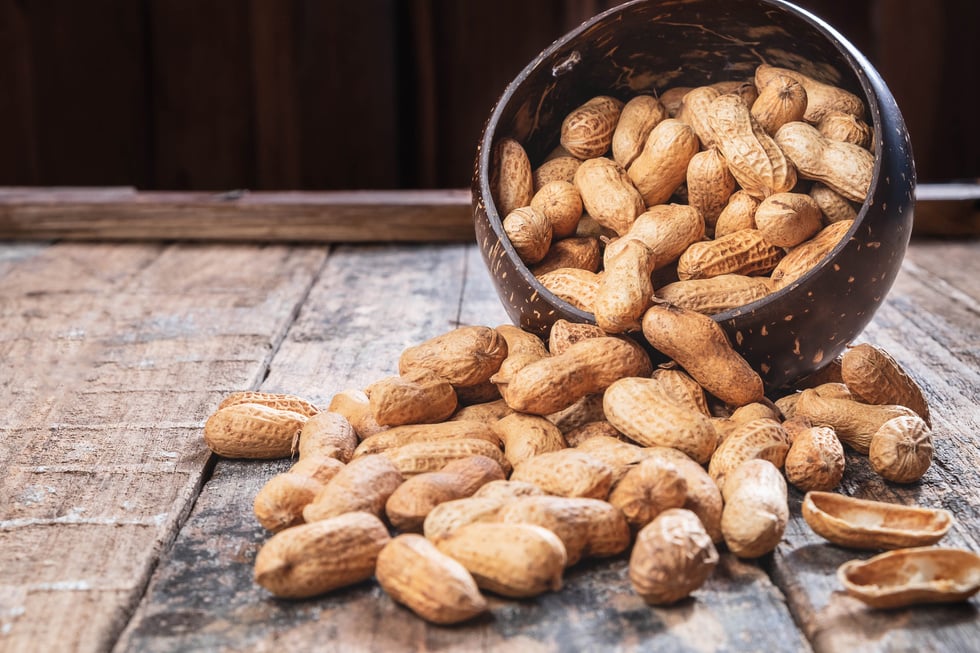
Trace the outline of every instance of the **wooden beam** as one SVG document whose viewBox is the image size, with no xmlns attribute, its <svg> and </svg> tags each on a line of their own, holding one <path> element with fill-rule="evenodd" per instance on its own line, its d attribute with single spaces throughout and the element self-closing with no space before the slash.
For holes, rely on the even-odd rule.
<svg viewBox="0 0 980 653">
<path fill-rule="evenodd" d="M 469 190 L 302 191 L 268 192 L 233 191 L 221 193 L 191 192 L 143 192 L 130 188 L 0 188 L 0 240 L 101 240 L 108 241 L 159 240 L 278 242 L 461 242 L 474 240 Z M 915 235 L 959 236 L 980 235 L 980 183 L 920 184 L 917 188 Z"/>
<path fill-rule="evenodd" d="M 130 188 L 81 189 L 77 188 L 0 188 L 0 239 L 263 241 L 311 242 L 472 241 L 474 237 L 469 192 L 465 190 L 407 191 L 256 192 L 238 191 L 217 194 L 196 192 L 138 192 Z"/>
</svg>

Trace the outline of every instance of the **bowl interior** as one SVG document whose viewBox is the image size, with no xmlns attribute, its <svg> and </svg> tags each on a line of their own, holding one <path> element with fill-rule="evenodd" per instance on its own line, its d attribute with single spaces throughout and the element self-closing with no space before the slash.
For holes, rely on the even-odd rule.
<svg viewBox="0 0 980 653">
<path fill-rule="evenodd" d="M 522 263 L 502 230 L 502 219 L 493 202 L 491 180 L 493 144 L 509 135 L 523 144 L 534 167 L 558 144 L 562 119 L 570 111 L 595 95 L 613 95 L 625 101 L 641 93 L 657 94 L 673 86 L 699 86 L 718 81 L 751 79 L 760 62 L 790 68 L 855 93 L 866 102 L 866 119 L 874 129 L 877 152 L 872 190 L 849 234 L 823 262 L 796 283 L 750 305 L 714 316 L 754 367 L 761 369 L 768 386 L 781 385 L 825 365 L 864 327 L 894 279 L 907 243 L 911 224 L 911 195 L 915 180 L 907 134 L 894 102 L 877 73 L 857 50 L 819 19 L 781 0 L 636 0 L 602 13 L 556 41 L 529 64 L 505 90 L 491 114 L 478 150 L 473 188 L 477 236 L 500 295 L 513 320 L 522 327 L 544 334 L 557 318 L 590 323 L 593 317 L 549 293 Z M 797 301 L 857 237 L 878 244 L 879 254 L 892 254 L 862 261 L 856 258 L 856 281 L 871 275 L 875 289 L 834 295 L 849 302 L 843 319 L 839 307 L 818 304 L 812 292 L 805 308 Z M 763 324 L 791 321 L 802 312 L 825 312 L 821 321 L 834 320 L 837 325 L 832 341 L 804 354 L 792 341 L 801 335 L 794 328 L 788 339 Z M 867 224 L 869 214 L 891 213 L 892 235 L 885 239 Z M 896 179 L 879 193 L 884 158 L 890 160 Z M 797 350 L 791 369 L 770 372 L 777 364 L 785 368 L 789 361 L 784 349 Z M 776 336 L 753 345 L 751 336 L 760 330 Z M 893 123 L 896 133 L 882 130 Z"/>
</svg>

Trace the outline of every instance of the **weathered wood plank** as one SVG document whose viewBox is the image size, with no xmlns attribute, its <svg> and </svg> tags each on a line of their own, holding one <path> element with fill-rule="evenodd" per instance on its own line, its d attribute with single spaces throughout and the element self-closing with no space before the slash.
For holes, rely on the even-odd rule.
<svg viewBox="0 0 980 653">
<path fill-rule="evenodd" d="M 860 339 L 884 347 L 918 379 L 929 397 L 933 416 L 935 461 L 921 482 L 905 486 L 886 482 L 874 473 L 864 456 L 850 453 L 842 490 L 844 494 L 905 504 L 948 508 L 958 521 L 941 544 L 980 552 L 980 473 L 977 462 L 980 415 L 976 408 L 980 383 L 980 342 L 976 328 L 980 246 L 975 242 L 958 246 L 915 243 L 892 292 Z M 974 650 L 980 638 L 980 623 L 974 602 L 955 606 L 876 611 L 847 596 L 834 575 L 838 566 L 849 559 L 870 557 L 872 553 L 847 550 L 825 542 L 800 518 L 801 493 L 791 492 L 792 518 L 785 538 L 772 561 L 771 570 L 799 622 L 817 651 L 861 650 L 872 651 Z M 949 251 L 948 266 L 938 266 L 945 280 L 925 268 L 936 267 Z"/>
<path fill-rule="evenodd" d="M 161 563 L 144 601 L 116 649 L 139 651 L 308 648 L 313 645 L 324 651 L 567 651 L 808 650 L 779 593 L 760 568 L 724 555 L 722 565 L 696 597 L 668 610 L 647 608 L 629 586 L 625 557 L 582 565 L 568 572 L 564 590 L 527 601 L 491 600 L 491 616 L 453 629 L 429 626 L 389 600 L 373 581 L 314 600 L 298 602 L 276 600 L 252 582 L 252 565 L 256 552 L 268 536 L 253 520 L 252 499 L 269 477 L 286 468 L 289 462 L 248 463 L 220 460 L 171 552 Z M 461 323 L 496 324 L 507 321 L 475 246 L 462 247 L 395 247 L 343 248 L 332 256 L 273 362 L 262 389 L 296 392 L 324 402 L 336 390 L 362 386 L 394 371 L 401 349 Z"/>
<path fill-rule="evenodd" d="M 429 242 L 473 241 L 473 230 L 469 190 L 411 191 L 250 192 L 208 193 L 137 192 L 130 188 L 76 189 L 54 189 L 0 188 L 0 239 L 155 240 L 302 242 L 424 241 Z"/>
<path fill-rule="evenodd" d="M 0 378 L 0 465 L 4 470 L 0 492 L 0 649 L 104 651 L 113 645 L 142 594 L 161 551 L 168 547 L 198 493 L 211 458 L 199 435 L 202 423 L 218 398 L 232 389 L 257 385 L 327 254 L 323 248 L 237 246 L 61 244 L 50 246 L 5 246 L 0 281 L 0 348 L 5 366 Z"/>
</svg>

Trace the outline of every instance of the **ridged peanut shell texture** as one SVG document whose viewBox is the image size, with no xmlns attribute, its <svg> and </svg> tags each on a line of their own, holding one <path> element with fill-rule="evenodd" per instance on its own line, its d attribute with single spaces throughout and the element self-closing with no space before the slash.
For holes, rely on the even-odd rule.
<svg viewBox="0 0 980 653">
<path fill-rule="evenodd" d="M 560 451 L 545 453 L 525 461 L 516 466 L 510 478 L 536 485 L 549 494 L 567 497 L 581 497 L 603 499 L 607 498 L 612 482 L 612 469 L 600 460 L 583 452 L 573 449 L 565 449 Z"/>
<path fill-rule="evenodd" d="M 504 138 L 496 145 L 495 154 L 495 166 L 492 184 L 494 189 L 496 203 L 501 215 L 506 215 L 517 208 L 529 205 L 533 195 L 533 178 L 531 165 L 523 146 L 516 140 L 512 138 Z"/>
<path fill-rule="evenodd" d="M 242 403 L 222 407 L 209 417 L 204 428 L 204 439 L 208 447 L 216 454 L 230 458 L 270 459 L 288 457 L 292 453 L 296 438 L 307 420 L 305 415 L 287 410 L 283 410 L 260 404 Z"/>
<path fill-rule="evenodd" d="M 257 391 L 242 391 L 229 394 L 218 406 L 219 410 L 228 406 L 242 404 L 258 404 L 281 410 L 291 411 L 310 417 L 320 412 L 318 408 L 310 402 L 294 395 L 278 393 L 272 393 Z"/>
<path fill-rule="evenodd" d="M 806 92 L 807 103 L 805 112 L 802 119 L 816 125 L 826 114 L 833 112 L 846 112 L 861 118 L 864 113 L 864 105 L 860 98 L 849 92 L 829 84 L 824 83 L 802 73 L 789 69 L 762 64 L 756 68 L 755 81 L 757 89 L 763 90 L 771 83 L 781 77 L 788 77 L 797 81 L 803 86 Z"/>
<path fill-rule="evenodd" d="M 348 512 L 366 512 L 376 515 L 380 515 L 389 496 L 403 481 L 403 477 L 396 467 L 384 456 L 379 454 L 361 457 L 353 461 L 335 475 L 317 494 L 313 502 L 306 506 L 303 512 L 304 519 L 308 522 L 312 522 L 338 516 Z"/>
<path fill-rule="evenodd" d="M 403 534 L 391 540 L 378 555 L 375 575 L 382 588 L 395 601 L 406 606 L 428 622 L 439 624 L 453 624 L 468 620 L 486 611 L 487 603 L 473 578 L 463 565 L 437 549 L 431 542 L 417 534 Z"/>
<path fill-rule="evenodd" d="M 628 232 L 622 237 L 607 244 L 605 254 L 609 257 L 631 240 L 640 240 L 652 250 L 656 268 L 662 268 L 676 261 L 688 247 L 704 238 L 705 234 L 705 223 L 700 212 L 692 206 L 677 204 L 661 204 L 650 208 L 638 216 Z"/>
<path fill-rule="evenodd" d="M 850 347 L 843 354 L 841 360 L 841 375 L 849 390 L 864 402 L 872 404 L 896 404 L 905 406 L 916 412 L 928 424 L 930 420 L 929 407 L 921 389 L 894 358 L 884 350 L 871 344 L 865 343 Z"/>
<path fill-rule="evenodd" d="M 786 483 L 781 472 L 771 462 L 761 459 L 750 459 L 729 473 L 722 489 L 725 505 L 723 510 L 721 526 L 725 542 L 732 553 L 741 558 L 755 558 L 770 552 L 775 549 L 784 534 L 789 515 Z"/>
<path fill-rule="evenodd" d="M 471 573 L 479 588 L 508 597 L 523 598 L 561 589 L 563 572 L 566 565 L 566 551 L 559 537 L 545 528 L 528 524 L 477 522 L 463 526 L 435 542 L 439 550 L 461 563 Z"/>
<path fill-rule="evenodd" d="M 734 349 L 720 326 L 709 317 L 693 311 L 664 303 L 654 303 L 643 316 L 642 327 L 644 335 L 652 346 L 680 364 L 705 390 L 726 403 L 737 406 L 758 401 L 764 396 L 763 380 Z"/>
<path fill-rule="evenodd" d="M 612 151 L 613 159 L 623 167 L 628 168 L 642 150 L 650 131 L 660 122 L 667 117 L 666 109 L 655 97 L 648 95 L 638 95 L 627 102 L 624 106 L 614 132 L 612 142 Z"/>
<path fill-rule="evenodd" d="M 873 470 L 887 480 L 899 483 L 911 483 L 919 480 L 931 466 L 933 455 L 933 447 L 931 431 L 924 421 L 916 415 L 893 418 L 885 422 L 872 437 L 869 450 L 869 459 Z"/>
<path fill-rule="evenodd" d="M 264 544 L 257 554 L 255 564 L 255 579 L 257 583 L 277 596 L 285 598 L 305 598 L 318 595 L 368 579 L 374 574 L 377 557 L 390 538 L 386 527 L 376 516 L 361 512 L 353 512 L 329 519 L 290 528 L 276 534 Z"/>
<path fill-rule="evenodd" d="M 661 204 L 667 201 L 681 183 L 685 181 L 688 164 L 699 148 L 698 138 L 691 127 L 678 120 L 669 118 L 657 124 L 650 133 L 643 149 L 628 168 L 628 175 L 633 184 L 639 192 L 647 206 Z"/>
<path fill-rule="evenodd" d="M 654 251 L 640 240 L 628 239 L 623 247 L 611 253 L 607 250 L 603 275 L 593 303 L 593 311 L 597 325 L 609 334 L 638 330 L 640 326 L 640 319 L 648 306 L 654 290 L 651 278 L 656 262 Z"/>
<path fill-rule="evenodd" d="M 409 370 L 405 375 L 394 376 L 379 380 L 369 386 L 365 391 L 369 397 L 371 409 L 375 419 L 379 424 L 388 426 L 440 422 L 448 418 L 457 409 L 458 401 L 454 388 L 449 381 L 426 369 Z"/>
<path fill-rule="evenodd" d="M 580 193 L 570 181 L 556 180 L 541 187 L 535 194 L 531 201 L 530 207 L 545 216 L 551 225 L 551 231 L 554 239 L 564 238 L 574 235 L 583 212 L 583 206 Z"/>
<path fill-rule="evenodd" d="M 673 603 L 687 596 L 702 585 L 717 565 L 719 558 L 717 551 L 697 516 L 688 510 L 672 509 L 662 513 L 640 531 L 630 557 L 629 576 L 634 589 L 648 604 L 661 605 Z"/>
<path fill-rule="evenodd" d="M 607 96 L 597 96 L 570 112 L 565 118 L 561 127 L 561 145 L 572 155 L 583 160 L 602 156 L 610 149 L 614 132 L 624 104 L 620 100 Z"/>
<path fill-rule="evenodd" d="M 494 329 L 486 326 L 464 326 L 432 338 L 418 345 L 405 349 L 399 359 L 399 372 L 404 375 L 414 370 L 426 369 L 445 379 L 455 386 L 474 386 L 487 381 L 507 355 L 507 344 Z"/>
<path fill-rule="evenodd" d="M 551 244 L 553 232 L 551 221 L 542 213 L 531 206 L 517 208 L 508 214 L 503 221 L 503 228 L 505 233 L 523 261 L 528 264 L 538 263 L 546 255 Z"/>
<path fill-rule="evenodd" d="M 775 135 L 776 143 L 796 168 L 802 178 L 820 181 L 849 200 L 863 202 L 866 198 L 871 185 L 874 167 L 874 155 L 862 147 L 849 143 L 827 139 L 813 126 L 803 122 L 792 122 L 783 125 Z"/>
<path fill-rule="evenodd" d="M 618 234 L 625 234 L 637 216 L 645 210 L 644 198 L 634 185 L 624 168 L 612 160 L 600 157 L 586 160 L 577 169 L 574 178 L 574 185 L 579 190 L 586 212 L 601 225 L 612 230 Z"/>
</svg>

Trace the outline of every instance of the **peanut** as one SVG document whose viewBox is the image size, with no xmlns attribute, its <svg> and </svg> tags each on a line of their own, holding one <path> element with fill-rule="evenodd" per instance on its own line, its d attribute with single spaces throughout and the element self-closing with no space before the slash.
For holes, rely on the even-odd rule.
<svg viewBox="0 0 980 653">
<path fill-rule="evenodd" d="M 462 526 L 450 534 L 435 541 L 437 548 L 462 564 L 471 574 L 481 589 L 508 597 L 523 598 L 561 589 L 563 571 L 566 565 L 566 551 L 560 539 L 552 532 L 544 528 L 528 524 L 475 522 Z"/>
<path fill-rule="evenodd" d="M 624 105 L 620 100 L 607 96 L 596 96 L 575 109 L 566 116 L 561 126 L 560 143 L 571 155 L 583 160 L 602 156 L 610 149 L 615 128 Z"/>
<path fill-rule="evenodd" d="M 529 496 L 540 496 L 545 494 L 544 491 L 534 484 L 522 481 L 512 480 L 492 481 L 481 487 L 473 496 L 475 498 L 486 498 L 506 500 Z"/>
<path fill-rule="evenodd" d="M 494 427 L 504 445 L 504 454 L 511 465 L 515 467 L 524 461 L 543 453 L 558 451 L 567 447 L 565 440 L 561 432 L 553 423 L 541 416 L 518 413 L 514 413 L 498 421 Z"/>
<path fill-rule="evenodd" d="M 548 217 L 530 206 L 516 208 L 504 218 L 502 225 L 505 234 L 523 262 L 527 264 L 532 264 L 540 262 L 548 252 L 552 239 L 552 224 Z"/>
<path fill-rule="evenodd" d="M 360 390 L 345 390 L 333 396 L 326 411 L 343 415 L 350 423 L 359 439 L 363 439 L 388 428 L 377 423 L 370 408 L 370 403 L 366 394 Z"/>
<path fill-rule="evenodd" d="M 726 274 L 756 275 L 769 273 L 774 270 L 785 254 L 783 249 L 768 241 L 759 229 L 743 229 L 711 240 L 693 243 L 678 259 L 677 273 L 679 280 L 701 279 Z"/>
<path fill-rule="evenodd" d="M 650 132 L 656 125 L 667 117 L 666 109 L 655 97 L 647 95 L 638 95 L 625 104 L 614 132 L 611 146 L 613 159 L 626 169 L 632 163 L 641 152 Z"/>
<path fill-rule="evenodd" d="M 716 147 L 695 154 L 690 160 L 686 173 L 686 178 L 689 204 L 700 212 L 707 230 L 713 231 L 720 214 L 727 205 L 732 194 L 735 190 L 736 182 L 729 169 L 726 161 Z"/>
<path fill-rule="evenodd" d="M 841 376 L 849 391 L 862 401 L 871 404 L 896 404 L 908 407 L 914 411 L 928 424 L 930 419 L 929 408 L 921 388 L 905 371 L 897 361 L 881 348 L 866 343 L 850 347 L 845 351 L 841 359 Z"/>
<path fill-rule="evenodd" d="M 698 151 L 699 145 L 697 136 L 692 128 L 679 120 L 668 118 L 657 124 L 650 133 L 641 152 L 628 168 L 629 178 L 642 197 L 646 206 L 661 204 L 667 201 L 681 183 L 685 181 L 687 168 L 691 159 Z M 622 234 L 626 231 L 613 227 L 618 233 Z M 589 213 L 600 219 L 590 208 Z"/>
<path fill-rule="evenodd" d="M 629 231 L 621 238 L 609 243 L 606 249 L 606 255 L 612 255 L 631 240 L 639 240 L 652 249 L 656 267 L 662 268 L 677 260 L 688 247 L 704 238 L 705 232 L 705 224 L 700 212 L 691 206 L 676 204 L 655 206 L 638 216 Z"/>
<path fill-rule="evenodd" d="M 473 421 L 491 425 L 501 418 L 513 412 L 513 411 L 502 398 L 493 401 L 466 406 L 458 410 L 450 419 L 450 421 Z"/>
<path fill-rule="evenodd" d="M 818 130 L 826 139 L 848 142 L 868 150 L 871 146 L 873 133 L 871 128 L 868 124 L 851 114 L 839 112 L 830 112 L 823 117 L 817 125 Z"/>
<path fill-rule="evenodd" d="M 575 173 L 581 163 L 579 159 L 569 156 L 561 156 L 547 160 L 533 171 L 533 191 L 537 192 L 546 185 L 553 182 L 560 181 L 571 183 L 574 179 Z"/>
<path fill-rule="evenodd" d="M 859 403 L 851 399 L 822 396 L 817 389 L 807 389 L 801 393 L 796 405 L 796 414 L 807 417 L 816 426 L 829 426 L 834 430 L 840 440 L 862 454 L 868 454 L 872 437 L 885 422 L 892 418 L 916 414 L 912 409 L 897 405 L 872 405 Z"/>
<path fill-rule="evenodd" d="M 417 534 L 403 534 L 389 541 L 378 554 L 375 575 L 380 586 L 393 600 L 410 608 L 415 614 L 432 623 L 441 624 L 453 624 L 468 620 L 486 611 L 487 603 L 470 573 L 459 563 L 449 556 L 439 551 L 431 542 Z"/>
<path fill-rule="evenodd" d="M 770 461 L 756 458 L 745 462 L 728 474 L 722 491 L 725 504 L 722 516 L 721 527 L 725 542 L 732 553 L 740 558 L 755 558 L 770 552 L 776 547 L 784 534 L 789 514 L 786 482 L 778 469 Z"/>
<path fill-rule="evenodd" d="M 403 476 L 387 458 L 381 455 L 371 455 L 355 459 L 341 470 L 321 488 L 312 501 L 303 509 L 303 517 L 307 523 L 327 519 L 351 512 L 365 512 L 380 516 L 389 496 L 403 482 Z"/>
<path fill-rule="evenodd" d="M 574 429 L 565 434 L 565 439 L 570 447 L 576 447 L 589 439 L 597 437 L 608 437 L 625 443 L 629 440 L 606 420 L 596 420 L 598 421 L 589 422 Z"/>
<path fill-rule="evenodd" d="M 613 489 L 609 496 L 608 502 L 622 511 L 631 527 L 639 529 L 649 523 L 664 510 L 682 507 L 686 499 L 687 487 L 686 480 L 678 468 L 670 461 L 657 457 L 651 457 L 643 460 L 627 472 Z"/>
<path fill-rule="evenodd" d="M 301 459 L 309 457 L 317 454 L 335 458 L 344 464 L 350 461 L 358 444 L 358 438 L 350 422 L 342 414 L 331 412 L 323 412 L 310 417 L 303 426 L 299 434 L 298 453 Z"/>
<path fill-rule="evenodd" d="M 218 409 L 240 404 L 258 404 L 281 410 L 289 411 L 310 417 L 320 412 L 318 408 L 308 401 L 294 395 L 253 391 L 243 391 L 230 394 L 219 404 Z"/>
<path fill-rule="evenodd" d="M 507 473 L 512 468 L 497 445 L 484 439 L 466 438 L 448 440 L 415 442 L 388 449 L 382 455 L 387 457 L 402 474 L 407 477 L 426 472 L 436 471 L 452 461 L 476 455 L 485 456 L 495 460 Z"/>
<path fill-rule="evenodd" d="M 378 555 L 390 539 L 384 524 L 374 515 L 361 512 L 353 512 L 316 522 L 290 528 L 276 534 L 262 546 L 255 559 L 255 581 L 274 595 L 285 598 L 304 598 L 314 596 L 368 579 L 374 574 Z"/>
<path fill-rule="evenodd" d="M 788 435 L 778 422 L 770 418 L 761 418 L 738 425 L 718 447 L 712 456 L 708 469 L 708 473 L 720 487 L 724 486 L 726 477 L 747 460 L 759 458 L 769 461 L 778 468 L 782 468 L 789 448 Z"/>
<path fill-rule="evenodd" d="M 556 269 L 539 276 L 538 279 L 545 288 L 557 297 L 586 312 L 591 312 L 600 285 L 601 275 L 585 270 L 573 267 Z"/>
<path fill-rule="evenodd" d="M 802 73 L 792 70 L 763 64 L 756 68 L 755 78 L 756 86 L 761 91 L 773 80 L 781 76 L 785 76 L 794 79 L 802 85 L 806 92 L 807 104 L 803 119 L 816 125 L 828 112 L 836 111 L 853 114 L 858 117 L 863 116 L 864 110 L 863 102 L 856 96 L 849 92 L 834 86 L 820 82 Z"/>
<path fill-rule="evenodd" d="M 772 293 L 774 289 L 770 278 L 763 276 L 749 276 L 738 274 L 723 274 L 712 277 L 684 280 L 668 284 L 656 290 L 656 296 L 660 299 L 675 305 L 707 315 L 713 315 L 752 303 Z"/>
<path fill-rule="evenodd" d="M 535 194 L 530 203 L 530 208 L 545 216 L 550 223 L 552 236 L 555 240 L 575 235 L 583 210 L 583 206 L 580 194 L 571 181 L 557 180 L 544 185 Z"/>
<path fill-rule="evenodd" d="M 657 349 L 680 364 L 705 390 L 726 403 L 737 406 L 760 400 L 764 394 L 762 379 L 733 348 L 721 327 L 709 317 L 696 312 L 667 304 L 656 303 L 645 313 L 642 324 L 644 336 Z"/>
<path fill-rule="evenodd" d="M 629 576 L 633 587 L 646 603 L 653 605 L 664 605 L 679 601 L 701 586 L 717 565 L 719 556 L 710 538 L 695 513 L 682 509 L 671 509 L 663 512 L 639 532 L 629 563 Z"/>
<path fill-rule="evenodd" d="M 499 446 L 500 440 L 493 430 L 492 425 L 485 422 L 470 420 L 452 420 L 447 422 L 432 424 L 414 424 L 397 426 L 363 440 L 354 451 L 354 458 L 380 453 L 401 446 L 417 442 L 440 441 L 466 439 L 481 439 Z"/>
<path fill-rule="evenodd" d="M 813 183 L 809 193 L 811 198 L 816 202 L 828 223 L 848 220 L 852 221 L 857 218 L 857 212 L 848 200 L 822 183 Z"/>
<path fill-rule="evenodd" d="M 499 215 L 506 216 L 515 209 L 529 205 L 533 195 L 533 181 L 531 165 L 526 152 L 521 144 L 513 138 L 504 138 L 497 145 L 494 152 L 496 161 L 491 180 L 491 187 L 497 192 L 494 197 Z"/>
<path fill-rule="evenodd" d="M 744 191 L 738 190 L 731 195 L 718 217 L 714 229 L 714 235 L 717 239 L 743 229 L 756 229 L 754 216 L 760 201 Z"/>
<path fill-rule="evenodd" d="M 314 500 L 315 496 L 323 488 L 323 483 L 307 476 L 293 473 L 282 473 L 271 478 L 256 495 L 253 505 L 253 510 L 260 524 L 269 531 L 276 532 L 303 523 L 303 509 Z M 335 461 L 342 467 L 342 463 Z"/>
<path fill-rule="evenodd" d="M 701 146 L 706 149 L 713 147 L 716 141 L 714 134 L 707 120 L 708 107 L 712 101 L 722 94 L 719 90 L 710 86 L 703 86 L 692 89 L 685 94 L 677 113 L 677 119 L 691 126 L 697 136 Z"/>
<path fill-rule="evenodd" d="M 571 345 L 581 340 L 597 337 L 602 337 L 607 335 L 602 329 L 594 325 L 583 323 L 575 323 L 562 319 L 555 321 L 549 333 L 548 350 L 553 355 L 561 354 Z"/>
<path fill-rule="evenodd" d="M 609 492 L 612 481 L 612 469 L 596 458 L 575 449 L 565 449 L 559 451 L 544 453 L 524 461 L 515 467 L 510 479 L 532 483 L 548 493 L 560 496 L 605 499 Z"/>
<path fill-rule="evenodd" d="M 588 214 L 601 225 L 621 235 L 627 231 L 637 216 L 645 210 L 644 198 L 639 190 L 633 184 L 625 169 L 614 161 L 604 158 L 595 158 L 584 161 L 576 170 L 574 184 L 581 194 L 583 205 Z"/>
<path fill-rule="evenodd" d="M 775 135 L 776 143 L 796 168 L 802 178 L 820 181 L 849 200 L 864 202 L 871 184 L 874 167 L 874 156 L 867 150 L 851 143 L 826 139 L 814 126 L 802 122 L 793 122 L 783 125 Z"/>
<path fill-rule="evenodd" d="M 604 261 L 604 271 L 593 304 L 593 311 L 597 326 L 607 333 L 619 333 L 639 329 L 641 317 L 648 306 L 653 293 L 651 277 L 656 261 L 654 251 L 643 242 L 633 239 L 628 239 L 624 246 L 611 252 L 607 249 Z"/>
<path fill-rule="evenodd" d="M 435 542 L 448 536 L 463 526 L 471 523 L 493 521 L 502 507 L 514 497 L 508 496 L 476 496 L 444 502 L 433 508 L 423 522 L 423 531 L 426 538 Z M 486 487 L 493 485 L 499 481 L 492 481 Z"/>
<path fill-rule="evenodd" d="M 602 406 L 603 398 L 602 393 L 592 393 L 583 397 L 566 408 L 545 416 L 566 435 L 572 430 L 581 426 L 586 423 L 605 419 Z"/>
<path fill-rule="evenodd" d="M 754 217 L 757 228 L 768 242 L 779 247 L 791 248 L 814 236 L 822 228 L 820 207 L 809 195 L 788 192 L 774 194 L 764 199 L 758 207 Z"/>
<path fill-rule="evenodd" d="M 457 408 L 457 398 L 451 382 L 426 369 L 411 370 L 404 375 L 389 377 L 373 383 L 365 391 L 369 398 L 371 409 L 375 419 L 380 424 L 390 426 L 437 422 L 442 421 L 450 416 Z"/>
<path fill-rule="evenodd" d="M 828 491 L 836 487 L 842 479 L 845 468 L 845 457 L 843 448 L 834 431 L 828 427 L 812 427 L 803 429 L 793 437 L 791 446 L 785 458 L 785 472 L 788 481 L 803 492 L 815 490 Z"/>
<path fill-rule="evenodd" d="M 288 457 L 292 454 L 296 437 L 308 419 L 305 415 L 260 404 L 242 403 L 220 408 L 207 419 L 204 429 L 204 440 L 214 454 L 229 458 L 271 459 Z"/>
<path fill-rule="evenodd" d="M 445 379 L 455 387 L 475 386 L 487 381 L 507 355 L 506 343 L 494 329 L 486 326 L 464 326 L 432 338 L 420 344 L 404 350 L 399 358 L 399 373 L 405 375 L 414 370 L 426 369 Z"/>
<path fill-rule="evenodd" d="M 723 541 L 721 529 L 721 520 L 723 509 L 723 502 L 721 490 L 700 464 L 674 449 L 663 447 L 655 447 L 645 450 L 650 457 L 658 457 L 670 462 L 677 468 L 684 479 L 687 487 L 685 501 L 681 507 L 696 514 L 713 542 L 717 544 Z"/>
<path fill-rule="evenodd" d="M 869 448 L 869 458 L 872 469 L 887 480 L 899 483 L 911 483 L 919 480 L 930 467 L 933 456 L 933 448 L 931 432 L 925 421 L 917 415 L 895 417 L 885 422 L 872 436 Z"/>
<path fill-rule="evenodd" d="M 838 222 L 834 222 L 820 231 L 816 236 L 802 243 L 788 252 L 776 265 L 771 274 L 774 287 L 778 290 L 792 284 L 817 267 L 842 241 L 854 224 L 852 220 L 843 220 Z"/>
<path fill-rule="evenodd" d="M 751 105 L 751 114 L 765 131 L 771 136 L 785 123 L 803 120 L 807 105 L 807 96 L 805 88 L 794 78 L 784 75 L 776 75 L 761 89 L 757 98 Z"/>
<path fill-rule="evenodd" d="M 569 237 L 553 243 L 546 256 L 538 263 L 530 267 L 531 272 L 540 279 L 544 275 L 550 272 L 564 268 L 577 268 L 594 273 L 598 271 L 601 258 L 599 239 L 592 237 Z"/>
</svg>

